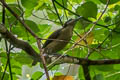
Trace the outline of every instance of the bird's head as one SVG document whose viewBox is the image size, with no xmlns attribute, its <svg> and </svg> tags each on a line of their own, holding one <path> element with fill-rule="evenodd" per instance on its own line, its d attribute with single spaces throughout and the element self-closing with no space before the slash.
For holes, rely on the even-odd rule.
<svg viewBox="0 0 120 80">
<path fill-rule="evenodd" d="M 69 25 L 74 27 L 74 26 L 76 23 L 81 17 L 79 17 L 75 19 L 69 19 L 68 22 L 67 20 L 63 26 L 63 28 L 68 27 L 66 26 L 70 26 Z"/>
</svg>

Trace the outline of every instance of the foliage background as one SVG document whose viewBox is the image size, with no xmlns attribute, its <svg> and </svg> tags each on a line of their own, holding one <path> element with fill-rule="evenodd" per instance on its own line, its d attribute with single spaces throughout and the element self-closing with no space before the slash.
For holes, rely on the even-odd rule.
<svg viewBox="0 0 120 80">
<path fill-rule="evenodd" d="M 67 53 L 68 55 L 80 58 L 84 58 L 89 54 L 87 53 L 91 53 L 91 55 L 87 58 L 92 60 L 111 59 L 120 59 L 120 55 L 119 51 L 120 47 L 120 1 L 118 0 L 111 0 L 108 6 L 106 11 L 99 21 L 97 23 L 102 25 L 96 25 L 92 31 L 90 33 L 85 40 L 88 42 L 86 44 L 84 41 L 80 42 L 81 45 L 75 47 L 72 51 L 68 51 Z M 41 38 L 46 39 L 51 33 L 57 29 L 61 28 L 61 24 L 60 22 L 57 14 L 52 3 L 52 0 L 6 0 L 6 2 L 13 11 L 17 13 L 24 22 Z M 93 24 L 91 23 L 93 22 L 97 20 L 100 15 L 105 8 L 107 0 L 55 0 L 58 2 L 63 5 L 65 5 L 63 6 L 71 11 L 67 10 L 55 3 L 57 9 L 62 22 L 65 23 L 68 19 L 77 17 L 77 15 L 71 13 L 70 11 L 74 12 L 79 15 L 84 17 L 92 22 L 89 22 L 84 19 L 79 20 L 76 25 L 74 29 L 80 36 L 84 36 L 86 32 L 90 29 Z M 45 74 L 43 77 L 44 70 L 40 68 L 38 63 L 36 66 L 31 67 L 32 59 L 22 50 L 17 48 L 13 48 L 11 51 L 10 56 L 10 60 L 12 72 L 13 80 L 28 80 L 32 79 L 34 80 L 38 79 L 45 80 Z M 9 30 L 19 39 L 27 41 L 38 53 L 40 51 L 39 50 L 36 45 L 36 41 L 34 37 L 30 35 L 30 34 L 10 12 L 6 9 L 6 14 L 5 18 L 6 20 L 5 24 L 8 29 Z M 119 80 L 120 78 L 120 68 L 119 70 L 120 65 L 118 64 L 109 64 L 111 65 L 90 66 L 89 66 L 91 78 L 93 80 Z M 55 75 L 64 74 L 64 75 L 68 75 L 70 74 L 77 78 L 77 80 L 82 80 L 86 79 L 84 77 L 83 70 L 81 66 L 74 67 L 74 68 L 78 68 L 77 74 L 72 74 L 72 71 L 69 70 L 70 63 L 65 65 L 58 65 L 54 67 L 55 68 L 50 70 L 51 77 Z M 7 60 L 5 41 L 2 37 L 1 39 L 0 46 L 0 78 L 1 78 L 5 68 Z M 71 42 L 76 42 L 81 39 L 74 33 Z M 4 80 L 8 80 L 10 79 L 9 72 L 9 68 L 6 70 Z M 72 44 L 68 44 L 66 48 L 59 52 L 63 53 L 72 46 Z M 2 22 L 2 6 L 0 6 L 0 22 Z M 64 73 L 61 69 L 65 70 L 67 65 L 67 69 Z M 44 43 L 45 40 L 41 41 Z M 66 72 L 69 71 L 69 73 Z"/>
</svg>

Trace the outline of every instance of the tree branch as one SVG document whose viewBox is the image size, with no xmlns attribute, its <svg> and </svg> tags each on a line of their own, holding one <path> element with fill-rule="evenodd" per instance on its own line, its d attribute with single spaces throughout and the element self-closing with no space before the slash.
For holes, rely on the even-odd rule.
<svg viewBox="0 0 120 80">
<path fill-rule="evenodd" d="M 30 44 L 22 40 L 17 39 L 14 35 L 5 28 L 4 25 L 0 24 L 0 33 L 2 36 L 3 37 L 14 46 L 23 50 L 35 60 L 40 62 L 41 60 L 40 59 L 40 55 L 29 45 Z M 114 64 L 120 64 L 120 59 L 109 59 L 95 60 L 91 60 L 83 58 L 79 58 L 65 55 L 66 56 L 62 56 L 56 63 L 53 64 L 57 65 L 58 64 L 69 63 L 81 65 L 87 65 L 85 64 L 90 65 L 99 65 Z M 44 56 L 47 58 L 44 58 L 48 60 L 45 60 L 48 62 L 46 63 L 51 63 L 52 62 L 57 58 L 61 56 L 62 55 L 57 55 L 53 54 L 55 55 L 50 55 Z"/>
<path fill-rule="evenodd" d="M 2 36 L 3 37 L 14 46 L 23 50 L 29 54 L 34 60 L 40 61 L 40 59 L 38 58 L 40 58 L 38 53 L 26 42 L 22 40 L 17 39 L 14 35 L 5 28 L 4 25 L 0 24 L 0 32 Z"/>
<path fill-rule="evenodd" d="M 79 58 L 66 55 L 64 56 L 63 56 L 57 61 L 52 65 L 56 65 L 66 63 L 76 64 L 81 65 L 89 65 L 87 66 L 94 65 L 102 65 L 115 64 L 120 64 L 120 59 L 107 59 L 93 60 L 83 58 Z M 54 61 L 55 60 L 62 55 L 58 55 L 56 54 L 55 56 L 55 54 L 50 58 L 49 59 L 49 63 Z"/>
<path fill-rule="evenodd" d="M 9 12 L 12 13 L 13 17 L 14 15 L 18 21 L 26 28 L 29 33 L 30 31 L 30 34 L 36 38 L 38 38 L 38 36 L 30 29 L 28 25 L 23 22 L 25 21 L 22 21 L 18 15 L 6 4 L 3 0 L 0 0 L 0 1 L 3 5 L 5 7 L 9 10 L 7 11 L 11 11 Z"/>
</svg>

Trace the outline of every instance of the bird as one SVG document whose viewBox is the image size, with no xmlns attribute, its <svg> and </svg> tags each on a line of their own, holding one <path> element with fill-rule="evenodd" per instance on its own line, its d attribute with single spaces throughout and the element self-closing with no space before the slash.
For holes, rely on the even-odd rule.
<svg viewBox="0 0 120 80">
<path fill-rule="evenodd" d="M 42 49 L 44 49 L 44 54 L 53 54 L 63 49 L 69 42 L 70 41 L 73 34 L 73 30 L 76 23 L 81 17 L 79 17 L 75 19 L 70 19 L 64 23 L 63 27 L 53 32 L 48 38 L 43 45 Z"/>
<path fill-rule="evenodd" d="M 69 42 L 70 41 L 73 34 L 73 30 L 77 21 L 81 18 L 83 17 L 79 17 L 75 19 L 70 19 L 64 23 L 63 27 L 53 32 L 48 38 L 43 45 L 42 48 L 44 50 L 43 53 L 44 55 L 49 54 L 54 54 L 59 51 L 63 49 Z M 32 66 L 34 66 L 37 62 L 38 61 L 33 61 Z"/>
</svg>

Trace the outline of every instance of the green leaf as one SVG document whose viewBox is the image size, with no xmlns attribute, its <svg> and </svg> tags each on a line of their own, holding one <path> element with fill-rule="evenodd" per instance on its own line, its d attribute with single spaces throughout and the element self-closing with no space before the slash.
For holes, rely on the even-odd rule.
<svg viewBox="0 0 120 80">
<path fill-rule="evenodd" d="M 15 56 L 15 57 L 13 57 L 11 60 L 10 59 L 11 63 L 15 63 L 11 65 L 12 71 L 13 73 L 17 75 L 21 75 L 22 73 L 22 65 L 24 64 L 22 64 L 16 60 L 16 57 L 18 55 L 16 55 L 15 54 L 19 54 L 21 53 L 16 53 L 14 54 Z"/>
<path fill-rule="evenodd" d="M 112 36 L 112 45 L 116 45 L 116 43 L 119 47 L 120 39 L 120 35 L 116 33 L 113 33 Z"/>
<path fill-rule="evenodd" d="M 0 12 L 0 23 L 2 20 L 2 12 Z"/>
<path fill-rule="evenodd" d="M 60 65 L 56 65 L 50 70 L 58 70 L 60 67 Z"/>
<path fill-rule="evenodd" d="M 15 56 L 15 60 L 22 64 L 31 64 L 32 62 L 32 58 L 28 55 L 24 53 L 25 54 L 22 53 L 20 53 Z"/>
<path fill-rule="evenodd" d="M 120 0 L 110 0 L 109 4 L 113 4 L 119 1 L 120 1 Z M 106 4 L 108 0 L 99 0 L 104 4 Z"/>
<path fill-rule="evenodd" d="M 58 19 L 58 16 L 54 13 L 50 11 L 47 11 L 47 12 L 49 19 L 55 20 Z"/>
<path fill-rule="evenodd" d="M 16 0 L 6 0 L 6 2 L 16 2 Z"/>
<path fill-rule="evenodd" d="M 91 1 L 97 4 L 98 4 L 102 3 L 98 0 L 85 0 L 87 1 Z"/>
<path fill-rule="evenodd" d="M 2 71 L 2 66 L 0 66 L 0 71 Z"/>
<path fill-rule="evenodd" d="M 35 7 L 36 5 L 37 7 L 38 1 L 39 0 L 21 0 L 21 3 L 25 8 L 30 9 Z"/>
<path fill-rule="evenodd" d="M 94 59 L 95 60 L 96 58 L 96 60 L 100 58 L 101 58 L 100 53 L 96 52 L 94 52 L 90 55 L 89 59 L 93 60 Z M 93 45 L 92 44 L 92 46 L 93 46 Z"/>
<path fill-rule="evenodd" d="M 79 48 L 74 48 L 71 52 L 71 50 L 67 52 L 68 55 L 76 57 L 84 58 L 88 53 L 88 49 L 85 47 L 77 47 Z M 74 53 L 74 54 L 73 55 L 73 53 Z"/>
<path fill-rule="evenodd" d="M 54 76 L 58 76 L 63 74 L 60 72 L 56 72 Z"/>
<path fill-rule="evenodd" d="M 39 35 L 41 37 L 45 37 L 47 33 L 49 33 L 52 26 L 47 24 L 39 24 L 38 26 L 40 30 Z"/>
<path fill-rule="evenodd" d="M 28 37 L 28 33 L 29 34 L 26 30 L 22 24 L 18 23 L 15 27 L 13 27 L 12 31 L 13 33 L 18 35 L 18 37 Z M 30 20 L 24 20 L 24 21 L 30 28 L 33 32 L 38 33 L 40 31 L 37 25 L 34 21 Z"/>
<path fill-rule="evenodd" d="M 5 52 L 1 52 L 0 54 L 0 58 L 1 57 L 7 58 L 7 56 Z"/>
<path fill-rule="evenodd" d="M 31 16 L 32 14 L 33 9 L 26 9 L 25 12 L 25 16 L 26 18 Z"/>
<path fill-rule="evenodd" d="M 68 0 L 56 0 L 56 1 L 65 7 L 67 7 L 67 4 Z M 55 5 L 57 8 L 64 9 L 56 3 L 55 2 Z"/>
<path fill-rule="evenodd" d="M 51 5 L 51 1 L 49 0 L 39 0 L 38 4 L 35 8 L 35 10 L 43 10 L 43 9 L 47 10 L 51 10 L 52 8 L 50 7 L 53 7 L 49 5 Z"/>
<path fill-rule="evenodd" d="M 81 65 L 79 68 L 78 76 L 80 80 L 85 80 L 84 77 L 83 72 L 84 74 L 83 69 L 83 67 Z"/>
<path fill-rule="evenodd" d="M 18 5 L 16 4 L 8 4 L 8 5 L 18 16 L 21 15 L 21 11 Z M 6 13 L 7 11 L 7 15 L 13 16 L 7 9 Z"/>
<path fill-rule="evenodd" d="M 96 18 L 97 12 L 98 11 L 97 6 L 96 4 L 90 1 L 88 2 L 87 2 L 83 4 L 82 5 L 77 7 L 76 12 L 80 15 L 86 18 L 91 17 Z"/>
<path fill-rule="evenodd" d="M 26 35 L 27 31 L 26 33 L 24 26 L 23 28 L 19 22 L 17 25 L 12 28 L 12 32 L 18 36 L 19 37 L 27 37 L 27 33 Z"/>
<path fill-rule="evenodd" d="M 120 5 L 115 5 L 114 9 L 115 11 L 119 10 L 120 12 Z"/>
<path fill-rule="evenodd" d="M 118 71 L 120 70 L 120 64 L 114 64 L 114 68 L 117 72 Z"/>
<path fill-rule="evenodd" d="M 111 21 L 111 17 L 109 15 L 107 18 L 106 16 L 104 22 L 107 23 Z"/>
<path fill-rule="evenodd" d="M 98 74 L 94 76 L 93 79 L 94 80 L 105 80 L 103 75 L 102 74 Z"/>
<path fill-rule="evenodd" d="M 7 26 L 8 26 L 10 25 L 8 24 L 16 25 L 17 23 L 17 21 L 15 17 L 7 10 L 6 11 L 7 16 L 8 16 L 6 20 L 9 20 L 7 21 L 6 22 Z M 8 5 L 19 17 L 22 13 L 22 11 L 17 4 L 8 4 Z M 9 24 L 8 23 L 9 21 Z"/>
<path fill-rule="evenodd" d="M 22 68 L 17 65 L 13 65 L 12 68 L 19 69 L 20 69 Z"/>
<path fill-rule="evenodd" d="M 116 27 L 114 29 L 115 31 L 120 32 L 120 14 L 118 14 L 117 16 L 116 14 L 115 21 L 116 24 L 115 25 Z"/>
<path fill-rule="evenodd" d="M 81 0 L 72 0 L 72 2 L 81 3 L 83 1 Z"/>
<path fill-rule="evenodd" d="M 7 73 L 6 72 L 3 80 L 9 80 L 9 74 Z M 0 80 L 1 78 L 3 74 L 4 73 L 0 72 Z"/>
<path fill-rule="evenodd" d="M 30 20 L 25 20 L 25 23 L 29 26 L 32 31 L 36 33 L 40 31 L 37 25 L 34 21 Z"/>
<path fill-rule="evenodd" d="M 50 5 L 46 3 L 39 3 L 36 7 L 36 8 L 34 9 L 39 10 L 47 9 L 48 6 L 50 9 Z"/>
<path fill-rule="evenodd" d="M 106 29 L 102 27 L 96 26 L 95 27 L 93 31 L 94 37 L 96 41 L 103 41 L 107 35 L 105 35 Z"/>
<path fill-rule="evenodd" d="M 32 79 L 35 80 L 37 80 L 41 75 L 42 77 L 43 73 L 39 71 L 35 72 L 32 76 Z"/>
<path fill-rule="evenodd" d="M 81 57 L 81 53 L 80 53 L 83 48 L 75 48 L 71 51 L 68 51 L 67 54 L 71 56 L 77 57 Z M 73 53 L 74 53 L 74 54 L 73 55 Z"/>
<path fill-rule="evenodd" d="M 99 66 L 95 66 L 92 68 L 96 68 L 96 69 L 104 72 L 113 71 L 114 71 L 113 65 L 101 65 Z"/>
<path fill-rule="evenodd" d="M 120 58 L 119 50 L 120 48 L 120 35 L 116 33 L 113 33 L 111 37 L 111 39 L 109 43 L 112 44 L 108 47 L 106 48 L 110 48 L 110 50 L 107 50 L 101 52 L 103 53 L 107 53 L 104 55 L 106 55 L 111 58 L 113 59 L 117 59 Z M 111 48 L 111 47 L 112 47 L 113 48 Z"/>
<path fill-rule="evenodd" d="M 106 80 L 120 80 L 120 72 L 118 71 L 110 73 L 106 76 Z"/>
</svg>

